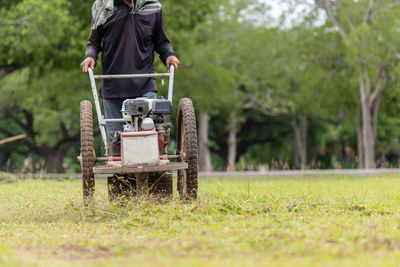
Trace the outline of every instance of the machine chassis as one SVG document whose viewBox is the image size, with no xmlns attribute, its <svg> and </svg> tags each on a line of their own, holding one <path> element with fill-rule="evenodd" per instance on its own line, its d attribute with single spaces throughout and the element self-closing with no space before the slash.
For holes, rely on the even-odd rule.
<svg viewBox="0 0 400 267">
<path fill-rule="evenodd" d="M 105 151 L 105 157 L 96 157 L 93 145 L 93 135 L 92 106 L 90 102 L 86 100 L 81 102 L 81 153 L 78 159 L 82 169 L 83 193 L 84 202 L 93 201 L 93 196 L 95 189 L 95 174 L 108 174 L 113 176 L 109 178 L 109 194 L 114 191 L 110 186 L 110 179 L 114 179 L 121 180 L 122 184 L 127 183 L 118 177 L 123 177 L 134 184 L 135 189 L 128 185 L 132 195 L 139 195 L 148 194 L 150 189 L 158 185 L 155 184 L 149 185 L 149 179 L 150 175 L 158 174 L 160 178 L 154 183 L 160 183 L 161 178 L 167 173 L 174 171 L 178 171 L 178 189 L 181 199 L 197 199 L 197 132 L 195 123 L 194 110 L 191 100 L 186 98 L 180 100 L 178 111 L 178 124 L 182 124 L 177 126 L 178 130 L 177 142 L 178 146 L 176 155 L 166 155 L 160 156 L 160 163 L 151 163 L 132 166 L 123 166 L 122 161 L 115 161 L 114 157 L 109 157 L 109 148 L 107 140 L 105 127 L 107 123 L 116 122 L 125 122 L 124 119 L 104 119 L 101 109 L 95 81 L 97 79 L 153 78 L 164 77 L 169 77 L 168 99 L 172 104 L 174 74 L 175 72 L 173 64 L 168 73 L 152 74 L 103 75 L 94 75 L 93 70 L 89 68 L 89 74 L 100 131 Z M 168 187 L 172 185 L 172 173 L 169 180 L 166 191 L 170 192 L 168 196 L 172 196 L 172 191 Z M 102 162 L 106 164 L 102 166 L 95 166 L 97 162 Z M 189 119 L 183 119 L 189 116 L 190 124 L 184 124 Z M 182 139 L 185 142 L 190 142 L 193 144 L 182 144 Z M 187 181 L 187 176 L 191 179 L 196 181 Z M 183 131 L 187 125 L 191 128 Z M 110 195 L 110 199 L 115 199 L 115 196 Z M 176 162 L 171 162 L 171 160 L 176 160 Z M 188 136 L 181 136 L 185 134 Z M 194 189 L 193 184 L 196 185 Z"/>
</svg>

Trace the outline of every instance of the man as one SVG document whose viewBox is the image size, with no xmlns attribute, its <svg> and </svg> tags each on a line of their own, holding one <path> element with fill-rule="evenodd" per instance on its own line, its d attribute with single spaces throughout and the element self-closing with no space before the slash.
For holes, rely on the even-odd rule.
<svg viewBox="0 0 400 267">
<path fill-rule="evenodd" d="M 119 74 L 142 74 L 155 72 L 154 59 L 154 50 L 158 53 L 163 63 L 169 68 L 172 63 L 177 71 L 180 63 L 165 33 L 161 5 L 155 0 L 115 0 L 112 15 L 99 26 L 95 17 L 94 19 L 90 36 L 86 48 L 86 56 L 81 65 L 83 72 L 87 72 L 89 67 L 94 68 L 96 64 L 98 52 L 102 51 L 102 70 L 104 75 Z M 154 78 L 143 78 L 141 79 L 117 79 L 103 80 L 100 94 L 102 98 L 104 111 L 106 119 L 122 117 L 121 110 L 123 101 L 129 98 L 143 97 L 156 98 L 157 89 Z M 119 146 L 114 139 L 114 131 L 122 131 L 122 123 L 108 123 L 107 128 L 107 133 L 112 145 L 112 155 L 118 154 Z"/>
</svg>

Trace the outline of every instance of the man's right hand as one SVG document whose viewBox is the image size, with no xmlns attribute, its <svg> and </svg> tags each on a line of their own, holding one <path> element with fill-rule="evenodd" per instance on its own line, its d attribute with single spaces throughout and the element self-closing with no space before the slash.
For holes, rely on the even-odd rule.
<svg viewBox="0 0 400 267">
<path fill-rule="evenodd" d="M 83 72 L 85 73 L 89 72 L 88 71 L 89 66 L 90 68 L 94 69 L 95 65 L 95 60 L 91 57 L 87 57 L 81 64 L 80 66 Z"/>
</svg>

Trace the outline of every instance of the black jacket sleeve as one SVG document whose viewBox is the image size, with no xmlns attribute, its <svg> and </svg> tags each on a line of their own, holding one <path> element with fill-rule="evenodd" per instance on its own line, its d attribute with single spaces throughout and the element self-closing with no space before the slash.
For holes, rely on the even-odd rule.
<svg viewBox="0 0 400 267">
<path fill-rule="evenodd" d="M 86 46 L 85 58 L 90 57 L 92 57 L 97 63 L 97 58 L 98 54 L 102 49 L 102 27 L 100 26 L 96 29 L 92 29 Z"/>
<path fill-rule="evenodd" d="M 154 38 L 156 52 L 160 55 L 160 58 L 163 63 L 166 64 L 166 60 L 169 56 L 173 55 L 177 57 L 179 56 L 173 51 L 173 50 L 169 40 L 168 39 L 165 33 L 164 23 L 162 11 L 161 11 L 157 13 L 156 22 L 156 26 Z"/>
</svg>

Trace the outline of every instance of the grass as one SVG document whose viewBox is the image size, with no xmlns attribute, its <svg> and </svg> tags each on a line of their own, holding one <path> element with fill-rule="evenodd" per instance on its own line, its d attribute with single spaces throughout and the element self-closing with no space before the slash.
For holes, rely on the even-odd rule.
<svg viewBox="0 0 400 267">
<path fill-rule="evenodd" d="M 80 180 L 24 180 L 10 184 L 0 184 L 0 266 L 154 266 L 316 266 L 355 266 L 397 266 L 400 258 L 400 178 L 394 175 L 360 177 L 332 176 L 285 178 L 217 178 L 200 180 L 199 201 L 184 205 L 177 200 L 160 206 L 141 199 L 123 206 L 110 204 L 107 199 L 105 180 L 99 180 L 97 184 L 96 207 L 92 210 L 82 206 Z"/>
<path fill-rule="evenodd" d="M 12 183 L 17 181 L 17 180 L 16 176 L 10 173 L 0 172 L 0 184 L 7 183 Z"/>
</svg>

